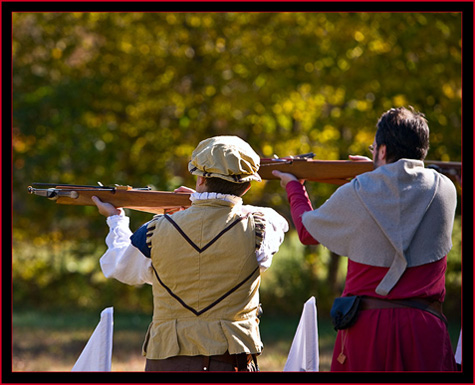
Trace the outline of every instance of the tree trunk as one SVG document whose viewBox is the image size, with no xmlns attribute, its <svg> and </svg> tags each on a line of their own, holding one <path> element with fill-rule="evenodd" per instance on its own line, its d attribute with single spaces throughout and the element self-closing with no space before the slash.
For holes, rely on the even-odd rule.
<svg viewBox="0 0 475 385">
<path fill-rule="evenodd" d="M 338 294 L 339 288 L 338 276 L 338 272 L 340 264 L 341 256 L 333 252 L 331 252 L 331 256 L 329 265 L 328 274 L 327 281 L 328 279 L 328 285 L 331 290 L 333 294 Z"/>
</svg>

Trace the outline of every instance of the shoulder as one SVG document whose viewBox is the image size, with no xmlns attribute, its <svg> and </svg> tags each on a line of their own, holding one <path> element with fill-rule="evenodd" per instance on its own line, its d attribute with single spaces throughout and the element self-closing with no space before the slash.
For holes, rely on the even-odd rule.
<svg viewBox="0 0 475 385">
<path fill-rule="evenodd" d="M 456 189 L 455 185 L 450 178 L 449 178 L 445 175 L 438 172 L 434 170 L 432 170 L 433 172 L 437 174 L 437 176 L 439 179 L 439 185 L 444 189 L 456 195 Z"/>
<path fill-rule="evenodd" d="M 276 228 L 282 229 L 284 231 L 288 231 L 288 223 L 286 219 L 276 211 L 273 208 L 248 205 L 243 205 L 242 208 L 244 214 L 251 213 L 255 221 L 262 224 L 269 224 Z"/>
<path fill-rule="evenodd" d="M 154 222 L 155 218 L 150 221 L 142 225 L 138 230 L 134 232 L 130 238 L 131 242 L 133 246 L 141 251 L 146 257 L 150 257 L 150 249 L 147 243 L 147 239 L 149 230 L 149 226 Z"/>
<path fill-rule="evenodd" d="M 419 179 L 421 185 L 425 188 L 429 190 L 434 191 L 434 195 L 442 199 L 446 199 L 457 200 L 457 191 L 455 185 L 450 178 L 434 169 L 422 167 L 419 171 L 421 175 Z"/>
<path fill-rule="evenodd" d="M 441 205 L 448 208 L 452 211 L 456 210 L 457 202 L 457 190 L 453 182 L 449 178 L 444 175 L 437 172 L 438 171 L 432 171 L 438 175 L 436 175 L 437 185 L 435 200 L 440 202 Z"/>
</svg>

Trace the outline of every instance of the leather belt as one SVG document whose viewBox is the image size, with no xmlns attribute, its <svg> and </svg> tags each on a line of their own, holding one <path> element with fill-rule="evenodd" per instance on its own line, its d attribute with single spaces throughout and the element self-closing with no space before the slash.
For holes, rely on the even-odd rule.
<svg viewBox="0 0 475 385">
<path fill-rule="evenodd" d="M 229 352 L 225 352 L 224 354 L 220 355 L 207 356 L 203 356 L 203 370 L 207 370 L 209 367 L 209 363 L 213 360 L 230 364 L 234 366 L 236 371 L 244 371 L 247 369 L 247 365 L 253 361 L 257 365 L 257 361 L 255 355 L 243 353 L 231 355 Z"/>
<path fill-rule="evenodd" d="M 234 364 L 235 364 L 236 360 L 236 356 L 239 356 L 237 355 L 230 355 L 229 352 L 225 352 L 224 354 L 220 355 L 215 355 L 208 357 L 211 359 L 209 360 L 214 360 L 227 363 Z M 245 352 L 238 355 L 240 356 L 242 355 L 246 356 Z"/>
<path fill-rule="evenodd" d="M 377 298 L 369 297 L 361 297 L 360 310 L 378 309 L 395 308 L 416 308 L 428 312 L 432 314 L 440 319 L 447 325 L 447 320 L 442 311 L 442 303 L 438 301 L 430 301 L 423 299 L 411 299 L 389 300 Z"/>
</svg>

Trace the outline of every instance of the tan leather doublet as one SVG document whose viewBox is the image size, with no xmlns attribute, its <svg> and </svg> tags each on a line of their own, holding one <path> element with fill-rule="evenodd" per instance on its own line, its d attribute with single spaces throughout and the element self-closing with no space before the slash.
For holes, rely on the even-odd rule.
<svg viewBox="0 0 475 385">
<path fill-rule="evenodd" d="M 261 353 L 262 347 L 258 325 L 257 311 L 259 304 L 260 275 L 255 252 L 261 239 L 256 234 L 256 224 L 259 231 L 258 217 L 251 215 L 243 216 L 232 203 L 216 199 L 195 201 L 189 209 L 167 216 L 158 216 L 149 224 L 147 241 L 150 247 L 155 278 L 153 284 L 154 314 L 143 347 L 143 353 L 150 359 L 162 359 L 179 355 L 219 355 L 227 351 L 231 354 L 245 353 Z"/>
</svg>

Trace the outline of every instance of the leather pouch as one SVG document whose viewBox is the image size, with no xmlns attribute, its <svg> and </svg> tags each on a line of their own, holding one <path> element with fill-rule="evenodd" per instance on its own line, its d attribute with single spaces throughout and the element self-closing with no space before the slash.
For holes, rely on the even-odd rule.
<svg viewBox="0 0 475 385">
<path fill-rule="evenodd" d="M 356 321 L 361 300 L 361 296 L 351 296 L 349 297 L 342 297 L 336 298 L 331 309 L 330 313 L 333 325 L 335 330 L 340 330 L 348 328 L 353 325 Z"/>
</svg>

